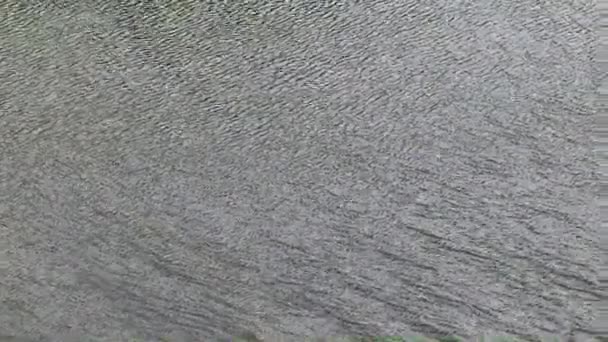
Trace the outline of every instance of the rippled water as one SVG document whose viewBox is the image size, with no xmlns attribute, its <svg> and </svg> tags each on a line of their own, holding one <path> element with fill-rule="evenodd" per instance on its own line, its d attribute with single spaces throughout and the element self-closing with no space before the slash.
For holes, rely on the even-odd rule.
<svg viewBox="0 0 608 342">
<path fill-rule="evenodd" d="M 0 334 L 33 338 L 122 341 L 135 336 L 155 341 L 162 336 L 198 340 L 224 337 L 247 329 L 269 340 L 335 335 L 394 335 L 414 331 L 430 335 L 459 334 L 466 337 L 491 330 L 527 336 L 543 333 L 563 334 L 588 329 L 592 316 L 591 303 L 600 296 L 596 270 L 599 265 L 598 216 L 594 203 L 595 165 L 592 159 L 590 134 L 592 109 L 589 94 L 594 89 L 592 7 L 588 2 L 409 1 L 227 3 L 167 1 L 165 5 L 86 1 L 76 5 L 58 1 L 41 8 L 10 0 L 0 12 L 0 222 L 7 247 L 8 272 L 0 282 Z"/>
</svg>

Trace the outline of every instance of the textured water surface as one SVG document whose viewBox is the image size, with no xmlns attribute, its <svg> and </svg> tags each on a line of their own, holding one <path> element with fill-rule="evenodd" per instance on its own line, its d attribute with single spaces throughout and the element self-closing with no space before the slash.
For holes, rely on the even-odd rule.
<svg viewBox="0 0 608 342">
<path fill-rule="evenodd" d="M 269 339 L 335 335 L 394 335 L 414 331 L 430 335 L 458 334 L 464 337 L 491 330 L 529 336 L 546 333 L 562 334 L 588 329 L 593 315 L 591 304 L 600 296 L 596 272 L 599 264 L 598 217 L 594 199 L 596 173 L 591 148 L 594 37 L 592 1 L 425 1 L 275 2 L 236 4 L 167 1 L 163 8 L 113 1 L 56 2 L 43 7 L 5 0 L 0 13 L 0 221 L 7 267 L 0 281 L 0 334 L 61 341 L 86 335 L 104 341 L 123 341 L 136 336 L 154 341 L 163 336 L 206 341 L 247 330 Z"/>
</svg>

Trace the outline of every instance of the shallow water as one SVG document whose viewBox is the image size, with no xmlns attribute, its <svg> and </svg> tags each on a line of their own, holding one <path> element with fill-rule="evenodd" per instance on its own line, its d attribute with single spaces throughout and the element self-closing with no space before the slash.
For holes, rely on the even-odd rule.
<svg viewBox="0 0 608 342">
<path fill-rule="evenodd" d="M 270 340 L 333 335 L 396 335 L 414 331 L 430 335 L 458 334 L 466 337 L 491 330 L 527 336 L 543 333 L 565 334 L 588 329 L 593 314 L 591 304 L 599 295 L 597 271 L 599 265 L 598 214 L 593 193 L 597 173 L 591 150 L 591 92 L 594 88 L 592 6 L 579 0 L 571 3 L 524 1 L 513 4 L 484 1 L 409 1 L 332 3 L 322 7 L 303 2 L 234 5 L 182 3 L 165 9 L 85 2 L 77 6 L 54 4 L 45 8 L 10 5 L 0 21 L 0 211 L 0 222 L 7 246 L 8 274 L 1 280 L 0 334 L 33 338 L 120 341 L 133 337 L 155 340 L 163 336 L 204 341 L 248 330 Z"/>
</svg>

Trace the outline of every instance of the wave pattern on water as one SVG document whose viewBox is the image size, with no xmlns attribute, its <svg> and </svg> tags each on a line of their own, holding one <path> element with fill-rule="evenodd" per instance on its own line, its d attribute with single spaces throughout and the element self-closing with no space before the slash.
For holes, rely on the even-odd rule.
<svg viewBox="0 0 608 342">
<path fill-rule="evenodd" d="M 42 7 L 11 0 L 0 13 L 0 212 L 0 222 L 8 247 L 8 273 L 0 282 L 0 333 L 35 338 L 70 335 L 117 342 L 135 336 L 153 339 L 174 333 L 203 341 L 248 329 L 262 336 L 402 335 L 412 331 L 430 335 L 457 334 L 468 337 L 489 330 L 530 337 L 541 333 L 564 334 L 587 329 L 593 317 L 592 303 L 602 296 L 596 271 L 599 265 L 598 216 L 594 200 L 596 166 L 592 158 L 590 134 L 594 109 L 587 98 L 596 85 L 593 63 L 592 5 L 588 2 L 406 1 L 314 2 L 304 1 L 253 3 L 166 1 L 163 5 L 121 1 L 52 2 Z"/>
</svg>

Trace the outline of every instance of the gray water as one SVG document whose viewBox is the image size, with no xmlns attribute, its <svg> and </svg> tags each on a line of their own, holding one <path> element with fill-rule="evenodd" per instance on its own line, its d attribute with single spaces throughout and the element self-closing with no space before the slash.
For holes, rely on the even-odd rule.
<svg viewBox="0 0 608 342">
<path fill-rule="evenodd" d="M 317 336 L 426 334 L 472 336 L 493 330 L 527 337 L 590 331 L 594 303 L 600 295 L 597 272 L 599 266 L 598 211 L 594 201 L 596 168 L 591 151 L 592 93 L 598 85 L 592 59 L 595 46 L 593 6 L 590 1 L 373 1 L 340 3 L 281 1 L 230 5 L 186 2 L 162 9 L 119 2 L 57 2 L 44 8 L 13 0 L 4 0 L 0 14 L 0 215 L 5 267 L 0 282 L 0 335 L 57 341 L 72 340 L 126 341 L 134 336 L 156 342 L 161 336 L 208 341 L 248 330 L 269 341 Z"/>
</svg>

